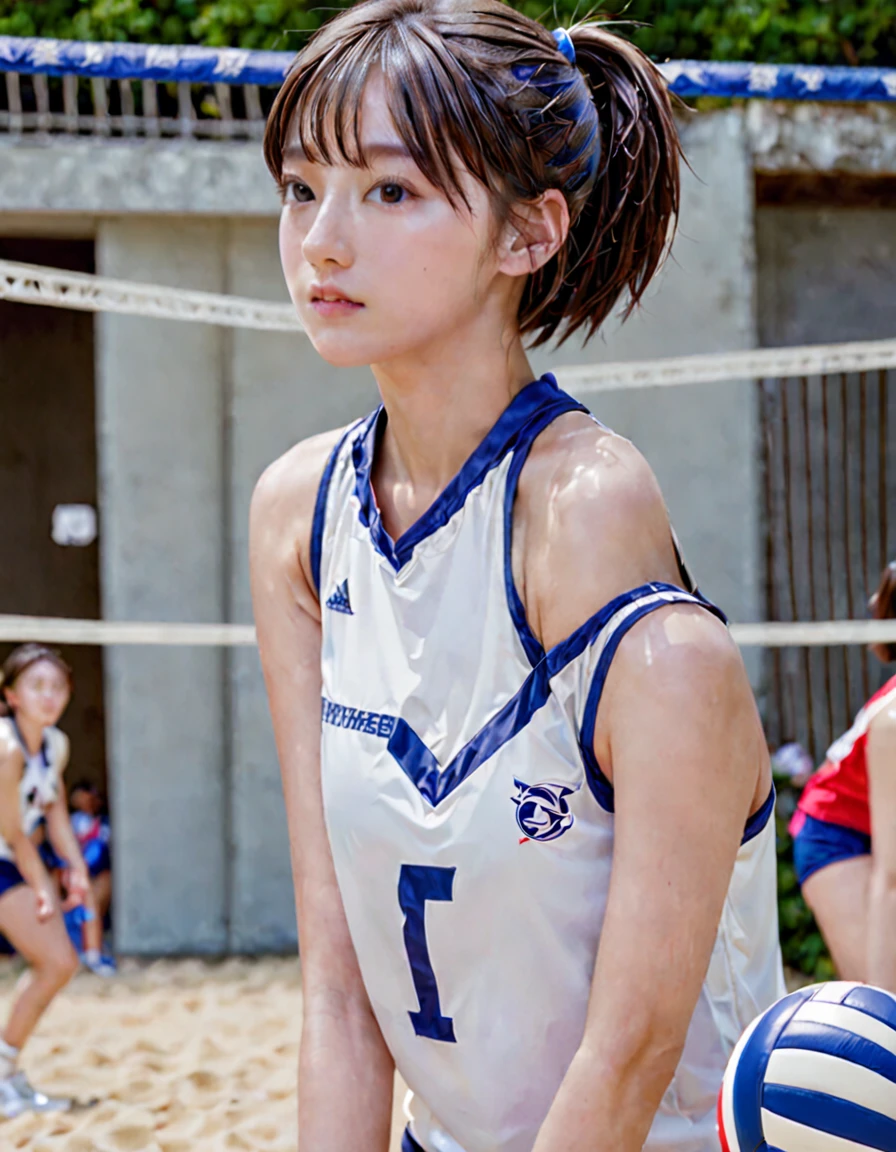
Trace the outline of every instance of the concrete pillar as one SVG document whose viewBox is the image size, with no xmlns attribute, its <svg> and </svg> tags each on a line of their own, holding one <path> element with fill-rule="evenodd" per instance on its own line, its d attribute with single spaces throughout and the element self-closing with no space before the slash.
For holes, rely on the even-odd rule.
<svg viewBox="0 0 896 1152">
<path fill-rule="evenodd" d="M 217 622 L 224 618 L 224 517 L 222 437 L 222 330 L 204 325 L 102 314 L 97 317 L 97 377 L 103 615 L 110 619 Z M 226 907 L 224 749 L 223 656 L 217 648 L 110 647 L 105 655 L 109 771 L 115 850 L 115 926 L 117 950 L 125 953 L 218 952 L 226 949 Z M 97 232 L 97 271 L 101 275 L 216 291 L 224 290 L 224 224 L 199 220 L 133 217 L 102 220 Z"/>
<path fill-rule="evenodd" d="M 248 510 L 254 485 L 265 467 L 300 439 L 346 423 L 370 410 L 377 402 L 376 386 L 368 369 L 349 371 L 332 369 L 315 352 L 304 336 L 234 329 L 229 334 L 229 525 L 229 618 L 242 623 L 252 619 L 248 572 Z M 247 952 L 293 949 L 296 941 L 293 894 L 280 775 L 258 656 L 254 649 L 232 649 L 228 652 L 232 743 L 230 751 L 231 862 L 230 950 Z M 286 302 L 288 298 L 279 263 L 276 220 L 240 221 L 229 224 L 227 291 L 237 295 Z"/>
</svg>

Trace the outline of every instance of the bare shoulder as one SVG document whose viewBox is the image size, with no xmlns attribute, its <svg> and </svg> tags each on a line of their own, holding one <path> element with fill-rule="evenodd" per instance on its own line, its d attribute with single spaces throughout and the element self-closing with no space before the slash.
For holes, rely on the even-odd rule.
<svg viewBox="0 0 896 1152">
<path fill-rule="evenodd" d="M 12 723 L 8 718 L 0 717 L 0 776 L 5 778 L 10 775 L 14 775 L 16 780 L 21 773 L 24 763 L 24 758 L 20 744 L 16 736 Z"/>
<path fill-rule="evenodd" d="M 301 441 L 268 466 L 256 484 L 250 510 L 250 551 L 253 570 L 283 571 L 291 579 L 296 579 L 309 590 L 313 589 L 310 560 L 310 538 L 316 500 L 323 472 L 329 457 L 345 430 L 337 429 Z"/>
<path fill-rule="evenodd" d="M 896 746 L 896 685 L 894 688 L 881 698 L 879 706 L 875 711 L 869 725 L 869 733 L 872 740 L 886 744 L 891 747 Z"/>
<path fill-rule="evenodd" d="M 60 771 L 64 771 L 69 762 L 70 754 L 70 742 L 68 736 L 58 728 L 53 727 L 46 730 L 45 735 L 49 746 L 51 762 L 57 766 Z"/>
<path fill-rule="evenodd" d="M 650 580 L 681 583 L 667 512 L 657 480 L 643 456 L 631 443 L 580 413 L 569 413 L 557 419 L 537 438 L 521 474 L 514 515 L 514 569 L 532 626 L 546 647 L 559 642 L 615 597 Z"/>
</svg>

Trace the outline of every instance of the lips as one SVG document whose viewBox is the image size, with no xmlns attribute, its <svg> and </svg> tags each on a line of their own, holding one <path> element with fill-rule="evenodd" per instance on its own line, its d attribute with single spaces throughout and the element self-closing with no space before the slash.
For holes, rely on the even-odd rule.
<svg viewBox="0 0 896 1152">
<path fill-rule="evenodd" d="M 316 285 L 311 286 L 311 301 L 312 305 L 321 304 L 337 304 L 350 305 L 356 307 L 362 307 L 361 303 L 354 300 L 341 290 L 329 285 Z"/>
</svg>

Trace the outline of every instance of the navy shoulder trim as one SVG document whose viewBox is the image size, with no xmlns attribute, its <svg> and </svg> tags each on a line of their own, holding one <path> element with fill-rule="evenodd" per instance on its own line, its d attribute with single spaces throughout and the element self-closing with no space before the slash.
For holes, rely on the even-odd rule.
<svg viewBox="0 0 896 1152">
<path fill-rule="evenodd" d="M 560 416 L 570 411 L 579 411 L 589 415 L 588 409 L 565 393 L 558 391 L 556 399 L 552 400 L 530 420 L 513 451 L 513 457 L 507 476 L 504 501 L 504 575 L 508 609 L 525 652 L 533 668 L 545 656 L 544 649 L 530 627 L 523 604 L 514 581 L 512 567 L 512 529 L 514 504 L 520 476 L 537 436 Z"/>
<path fill-rule="evenodd" d="M 330 453 L 323 471 L 316 496 L 312 525 L 310 547 L 310 562 L 315 590 L 320 596 L 320 574 L 322 555 L 322 543 L 326 517 L 326 510 L 329 488 L 333 472 L 341 450 L 350 434 L 359 426 L 356 421 L 343 433 Z"/>
<path fill-rule="evenodd" d="M 593 750 L 597 711 L 610 666 L 621 641 L 634 624 L 649 614 L 672 603 L 690 603 L 705 608 L 727 624 L 727 619 L 722 611 L 699 594 L 692 593 L 674 585 L 659 582 L 644 585 L 614 600 L 600 613 L 606 626 L 619 610 L 630 604 L 636 605 L 607 635 L 595 669 L 585 706 L 579 737 L 579 745 L 589 786 L 598 803 L 608 812 L 614 812 L 613 786 L 599 766 Z"/>
<path fill-rule="evenodd" d="M 750 816 L 747 821 L 741 843 L 745 844 L 761 833 L 767 825 L 774 812 L 776 799 L 776 791 L 773 784 L 767 797 L 759 809 Z"/>
</svg>

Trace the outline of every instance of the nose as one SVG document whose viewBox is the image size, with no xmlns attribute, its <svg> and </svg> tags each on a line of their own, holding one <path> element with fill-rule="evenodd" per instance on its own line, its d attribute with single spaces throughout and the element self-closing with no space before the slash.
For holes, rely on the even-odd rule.
<svg viewBox="0 0 896 1152">
<path fill-rule="evenodd" d="M 306 261 L 316 269 L 322 269 L 328 266 L 349 267 L 353 261 L 353 246 L 351 242 L 351 232 L 350 209 L 339 197 L 326 197 L 321 204 L 302 242 L 302 254 Z"/>
</svg>

